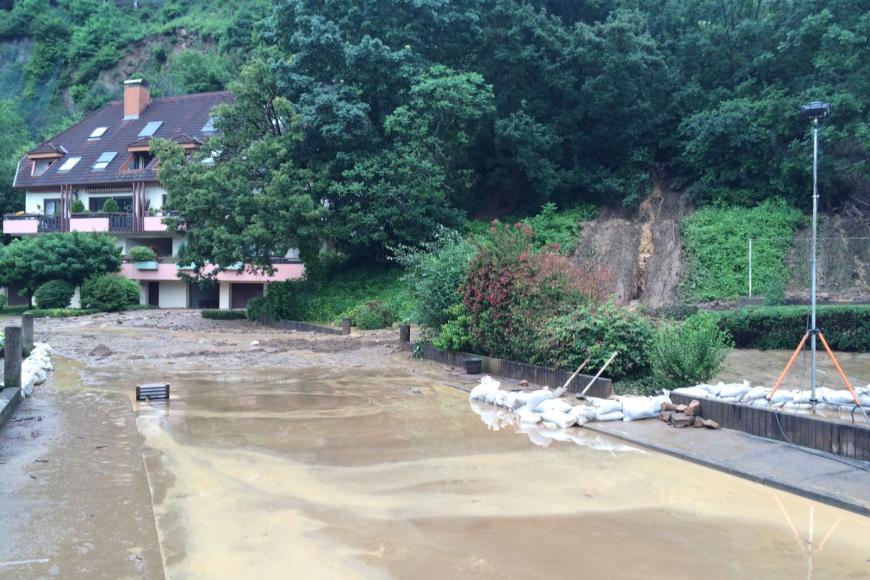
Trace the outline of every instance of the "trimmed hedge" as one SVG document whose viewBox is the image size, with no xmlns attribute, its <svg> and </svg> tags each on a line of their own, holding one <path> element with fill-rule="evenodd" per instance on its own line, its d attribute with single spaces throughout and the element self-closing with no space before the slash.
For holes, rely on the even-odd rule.
<svg viewBox="0 0 870 580">
<path fill-rule="evenodd" d="M 27 311 L 35 318 L 59 318 L 83 316 L 100 312 L 94 309 L 57 308 L 49 308 L 47 309 L 35 309 Z"/>
<path fill-rule="evenodd" d="M 210 309 L 206 310 L 202 310 L 201 313 L 202 318 L 214 320 L 243 320 L 247 318 L 246 311 L 244 310 L 225 310 Z"/>
<path fill-rule="evenodd" d="M 64 309 L 69 306 L 75 292 L 75 287 L 71 284 L 63 280 L 52 280 L 42 285 L 35 291 L 34 296 L 38 305 L 41 309 Z"/>
<path fill-rule="evenodd" d="M 809 326 L 810 307 L 806 306 L 778 306 L 776 307 L 747 307 L 739 310 L 717 313 L 719 327 L 730 334 L 737 348 L 782 349 L 793 350 Z M 870 352 L 870 306 L 819 306 L 817 313 L 817 324 L 833 350 L 852 352 Z"/>
</svg>

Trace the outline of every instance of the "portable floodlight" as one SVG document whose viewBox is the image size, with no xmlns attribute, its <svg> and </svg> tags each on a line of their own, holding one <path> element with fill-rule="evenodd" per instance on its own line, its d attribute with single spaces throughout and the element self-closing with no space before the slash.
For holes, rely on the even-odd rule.
<svg viewBox="0 0 870 580">
<path fill-rule="evenodd" d="M 801 107 L 801 115 L 805 118 L 812 120 L 814 123 L 827 117 L 830 113 L 830 104 L 817 101 L 813 101 Z"/>
</svg>

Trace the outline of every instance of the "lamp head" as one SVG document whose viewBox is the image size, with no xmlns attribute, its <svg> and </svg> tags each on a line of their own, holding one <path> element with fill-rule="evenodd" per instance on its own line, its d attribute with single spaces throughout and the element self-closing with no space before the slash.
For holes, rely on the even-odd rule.
<svg viewBox="0 0 870 580">
<path fill-rule="evenodd" d="M 830 113 L 830 104 L 818 101 L 814 101 L 801 106 L 801 116 L 814 122 L 818 122 L 827 117 Z"/>
</svg>

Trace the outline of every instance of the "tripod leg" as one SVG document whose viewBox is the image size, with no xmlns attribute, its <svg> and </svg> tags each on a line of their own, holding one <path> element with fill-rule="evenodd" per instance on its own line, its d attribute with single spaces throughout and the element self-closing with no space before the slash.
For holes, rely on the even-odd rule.
<svg viewBox="0 0 870 580">
<path fill-rule="evenodd" d="M 768 396 L 768 400 L 772 400 L 772 397 L 778 389 L 795 361 L 798 355 L 803 348 L 810 334 L 808 331 L 803 337 L 789 360 L 786 366 L 777 380 L 771 392 Z"/>
<path fill-rule="evenodd" d="M 855 391 L 838 362 L 833 352 L 829 346 L 821 331 L 818 334 L 823 345 L 829 356 L 834 364 L 837 371 L 842 381 L 850 392 L 857 406 L 862 406 Z"/>
</svg>

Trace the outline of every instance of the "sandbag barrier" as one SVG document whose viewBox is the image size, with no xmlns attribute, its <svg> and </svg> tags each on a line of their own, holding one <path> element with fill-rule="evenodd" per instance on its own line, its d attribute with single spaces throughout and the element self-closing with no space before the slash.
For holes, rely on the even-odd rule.
<svg viewBox="0 0 870 580">
<path fill-rule="evenodd" d="M 667 394 L 654 397 L 618 397 L 614 399 L 607 399 L 592 397 L 587 397 L 588 404 L 579 404 L 573 405 L 565 399 L 554 397 L 554 392 L 547 388 L 529 392 L 503 390 L 500 383 L 489 376 L 484 376 L 478 385 L 471 390 L 468 400 L 480 402 L 509 410 L 514 414 L 520 424 L 533 425 L 541 423 L 548 427 L 564 429 L 576 426 L 581 426 L 590 421 L 630 421 L 658 417 L 664 402 L 671 402 Z"/>
<path fill-rule="evenodd" d="M 49 372 L 53 371 L 53 364 L 51 358 L 52 347 L 46 343 L 34 343 L 34 347 L 29 356 L 22 362 L 21 373 L 21 394 L 23 398 L 31 395 L 35 385 L 39 385 L 43 383 L 47 380 Z"/>
<path fill-rule="evenodd" d="M 709 399 L 760 408 L 779 409 L 784 411 L 801 412 L 814 409 L 811 400 L 812 392 L 808 390 L 797 390 L 779 389 L 771 396 L 772 388 L 761 386 L 752 386 L 747 380 L 740 383 L 727 383 L 720 382 L 714 385 L 703 384 L 675 389 L 673 393 L 690 397 Z M 856 416 L 862 420 L 867 416 L 855 403 L 850 391 L 818 387 L 816 391 L 817 402 L 814 407 L 818 411 L 832 411 L 838 414 L 846 412 L 853 422 Z M 870 386 L 855 388 L 861 407 L 870 408 Z"/>
</svg>

